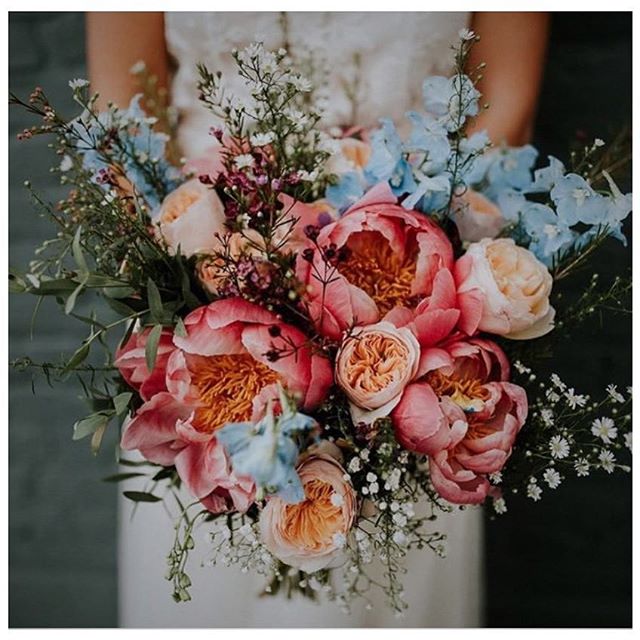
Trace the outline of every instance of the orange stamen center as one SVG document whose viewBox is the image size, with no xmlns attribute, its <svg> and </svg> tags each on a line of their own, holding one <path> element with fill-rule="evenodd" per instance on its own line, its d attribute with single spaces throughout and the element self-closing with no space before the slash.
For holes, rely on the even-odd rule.
<svg viewBox="0 0 640 640">
<path fill-rule="evenodd" d="M 312 479 L 304 485 L 305 495 L 305 500 L 297 504 L 288 505 L 285 507 L 282 531 L 284 537 L 290 540 L 295 540 L 297 545 L 301 543 L 307 550 L 319 550 L 331 543 L 334 535 L 344 528 L 342 509 L 332 503 L 331 498 L 334 492 L 332 485 L 318 479 Z"/>
<path fill-rule="evenodd" d="M 198 431 L 210 433 L 230 422 L 240 422 L 250 420 L 253 400 L 265 386 L 276 382 L 279 378 L 276 373 L 247 354 L 236 354 L 205 357 L 194 357 L 193 363 L 190 367 L 193 383 L 198 390 L 201 404 L 196 410 L 193 425 Z"/>
<path fill-rule="evenodd" d="M 396 306 L 406 306 L 412 297 L 411 289 L 416 273 L 417 248 L 405 251 L 404 255 L 399 255 L 393 252 L 388 241 L 377 232 L 365 231 L 353 234 L 347 245 L 351 252 L 350 256 L 339 268 L 340 273 L 351 283 L 362 289 L 375 301 L 383 315 Z"/>
<path fill-rule="evenodd" d="M 426 380 L 438 397 L 448 396 L 465 411 L 474 412 L 479 411 L 483 408 L 484 402 L 489 396 L 489 392 L 478 379 L 472 378 L 460 378 L 455 375 L 450 376 L 446 376 L 439 371 L 434 371 L 427 374 Z"/>
</svg>

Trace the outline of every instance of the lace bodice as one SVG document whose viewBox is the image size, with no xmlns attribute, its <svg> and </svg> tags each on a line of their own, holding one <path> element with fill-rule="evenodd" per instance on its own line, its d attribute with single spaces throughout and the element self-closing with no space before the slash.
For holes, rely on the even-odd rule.
<svg viewBox="0 0 640 640">
<path fill-rule="evenodd" d="M 241 48 L 253 41 L 262 41 L 266 48 L 275 49 L 284 46 L 297 57 L 304 57 L 311 51 L 316 62 L 327 70 L 328 100 L 325 116 L 325 125 L 374 125 L 379 117 L 388 116 L 398 121 L 406 111 L 420 106 L 422 81 L 427 75 L 449 72 L 453 58 L 450 47 L 457 39 L 459 30 L 468 25 L 468 13 L 381 13 L 283 13 L 269 12 L 222 13 L 166 13 L 166 38 L 169 51 L 177 63 L 172 89 L 172 100 L 180 116 L 179 141 L 184 154 L 192 157 L 201 154 L 211 143 L 207 133 L 214 117 L 198 103 L 196 85 L 197 79 L 196 62 L 204 62 L 211 71 L 221 71 L 230 90 L 241 97 L 245 94 L 244 87 L 235 74 L 235 64 L 229 52 L 234 48 Z"/>
</svg>

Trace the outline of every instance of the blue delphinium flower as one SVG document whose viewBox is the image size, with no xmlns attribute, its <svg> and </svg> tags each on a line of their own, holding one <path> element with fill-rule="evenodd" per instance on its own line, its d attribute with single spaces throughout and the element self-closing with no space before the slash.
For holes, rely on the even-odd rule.
<svg viewBox="0 0 640 640">
<path fill-rule="evenodd" d="M 325 195 L 329 203 L 341 213 L 345 211 L 361 198 L 364 194 L 366 185 L 360 175 L 355 171 L 341 175 L 338 183 L 327 188 Z"/>
<path fill-rule="evenodd" d="M 565 168 L 562 162 L 553 156 L 548 156 L 549 166 L 538 169 L 534 172 L 534 179 L 532 184 L 526 188 L 526 193 L 547 193 L 551 191 L 555 185 L 565 174 Z"/>
<path fill-rule="evenodd" d="M 294 436 L 311 430 L 316 424 L 315 420 L 309 416 L 297 412 L 281 390 L 282 415 L 275 416 L 270 403 L 265 417 L 257 423 L 229 423 L 216 433 L 217 439 L 224 447 L 231 459 L 232 467 L 235 473 L 251 477 L 254 481 L 258 490 L 258 495 L 265 494 L 276 495 L 287 503 L 296 503 L 304 500 L 304 489 L 295 468 L 299 452 Z"/>
<path fill-rule="evenodd" d="M 429 214 L 441 210 L 447 205 L 451 191 L 451 181 L 448 175 L 442 174 L 437 176 L 432 177 L 424 175 L 418 178 L 418 184 L 411 194 L 402 202 L 403 207 L 407 209 L 418 209 L 423 212 Z"/>
<path fill-rule="evenodd" d="M 458 172 L 460 177 L 466 184 L 471 185 L 480 183 L 484 178 L 491 163 L 491 155 L 483 152 L 490 146 L 490 138 L 485 130 L 476 132 L 468 137 L 463 137 L 460 141 L 459 148 L 460 160 Z"/>
<path fill-rule="evenodd" d="M 478 100 L 480 96 L 472 81 L 465 75 L 458 74 L 448 78 L 441 76 L 431 76 L 424 80 L 423 87 L 423 98 L 426 111 L 438 118 L 448 131 L 456 131 L 462 126 L 468 117 L 477 115 L 479 108 Z"/>
<path fill-rule="evenodd" d="M 557 180 L 550 193 L 551 198 L 556 206 L 557 215 L 566 225 L 573 225 L 579 222 L 587 224 L 600 224 L 605 217 L 608 205 L 607 198 L 595 192 L 586 180 L 580 175 L 570 173 Z"/>
<path fill-rule="evenodd" d="M 496 154 L 491 156 L 491 162 L 487 169 L 485 178 L 488 184 L 486 195 L 494 201 L 501 191 L 508 188 L 524 192 L 532 183 L 532 170 L 538 155 L 537 149 L 530 145 L 526 145 L 522 147 L 503 149 L 499 150 Z"/>
<path fill-rule="evenodd" d="M 451 153 L 451 148 L 446 129 L 438 121 L 416 112 L 412 111 L 405 114 L 412 124 L 410 136 L 403 146 L 404 151 L 409 154 L 416 154 L 421 171 L 428 175 L 436 175 L 446 170 Z"/>
<path fill-rule="evenodd" d="M 578 237 L 577 233 L 571 230 L 569 226 L 557 216 L 555 212 L 547 205 L 525 201 L 522 216 L 522 223 L 531 240 L 529 248 L 539 259 L 547 265 L 551 264 L 553 256 L 559 251 L 565 250 L 571 247 Z"/>
<path fill-rule="evenodd" d="M 180 171 L 169 164 L 165 158 L 165 151 L 168 135 L 151 129 L 156 119 L 147 117 L 140 105 L 142 94 L 138 94 L 132 98 L 127 110 L 117 109 L 98 114 L 97 119 L 86 112 L 70 124 L 78 138 L 76 147 L 83 157 L 83 168 L 94 174 L 96 182 L 108 190 L 112 186 L 99 179 L 101 174 L 113 161 L 122 166 L 127 178 L 152 209 L 158 207 L 165 196 L 179 186 L 182 181 Z M 119 145 L 109 138 L 115 135 L 119 138 Z M 101 146 L 105 151 L 100 151 Z"/>
<path fill-rule="evenodd" d="M 384 118 L 380 120 L 382 127 L 371 134 L 371 156 L 364 170 L 365 177 L 369 184 L 373 184 L 388 181 L 395 195 L 399 196 L 411 192 L 415 187 L 415 182 L 412 173 L 412 169 L 403 154 L 403 146 L 402 141 L 391 119 Z"/>
</svg>

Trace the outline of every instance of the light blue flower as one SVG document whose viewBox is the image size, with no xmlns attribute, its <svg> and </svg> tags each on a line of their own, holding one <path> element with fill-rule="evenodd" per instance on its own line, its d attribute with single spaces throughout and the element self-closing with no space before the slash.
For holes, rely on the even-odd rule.
<svg viewBox="0 0 640 640">
<path fill-rule="evenodd" d="M 364 194 L 365 190 L 365 186 L 360 175 L 356 172 L 349 172 L 341 176 L 338 183 L 327 188 L 325 195 L 330 204 L 334 207 L 341 213 L 345 211 L 361 198 Z"/>
<path fill-rule="evenodd" d="M 496 203 L 502 214 L 505 219 L 510 222 L 517 222 L 523 219 L 529 203 L 523 194 L 512 189 L 506 189 L 498 194 Z"/>
<path fill-rule="evenodd" d="M 450 178 L 447 174 L 442 174 L 434 177 L 426 176 L 419 177 L 417 186 L 413 191 L 402 203 L 403 207 L 407 209 L 412 209 L 416 208 L 425 213 L 430 214 L 444 209 L 448 203 L 451 191 L 451 183 Z"/>
<path fill-rule="evenodd" d="M 557 180 L 550 193 L 552 199 L 555 204 L 558 216 L 565 224 L 570 226 L 580 222 L 587 224 L 602 224 L 606 216 L 608 204 L 607 199 L 595 192 L 583 177 L 574 173 L 570 173 Z"/>
<path fill-rule="evenodd" d="M 231 460 L 232 468 L 236 474 L 251 477 L 256 485 L 259 494 L 276 495 L 287 503 L 296 503 L 304 500 L 304 490 L 296 469 L 299 450 L 294 436 L 310 431 L 316 424 L 315 420 L 309 416 L 297 412 L 280 389 L 282 411 L 281 415 L 275 417 L 271 403 L 264 418 L 255 424 L 251 423 L 229 423 L 216 433 L 217 440 L 223 445 Z"/>
<path fill-rule="evenodd" d="M 538 203 L 526 202 L 522 215 L 522 223 L 531 240 L 529 248 L 538 258 L 546 264 L 550 264 L 554 255 L 559 251 L 565 250 L 573 245 L 578 235 L 563 222 L 549 206 Z"/>
<path fill-rule="evenodd" d="M 365 168 L 365 175 L 369 182 L 373 184 L 389 180 L 396 170 L 403 158 L 402 154 L 403 150 L 402 145 L 402 141 L 393 123 L 390 119 L 384 118 L 380 120 L 382 126 L 371 134 L 371 156 Z"/>
<path fill-rule="evenodd" d="M 549 166 L 534 171 L 534 180 L 532 184 L 526 188 L 526 193 L 547 193 L 551 191 L 555 185 L 565 174 L 565 168 L 562 162 L 553 156 L 548 156 Z"/>
<path fill-rule="evenodd" d="M 532 170 L 538 155 L 537 151 L 531 144 L 520 147 L 502 149 L 495 154 L 491 154 L 491 162 L 486 173 L 486 179 L 488 183 L 487 194 L 491 199 L 496 199 L 500 191 L 509 188 L 519 191 L 525 191 L 532 183 Z"/>
<path fill-rule="evenodd" d="M 469 137 L 462 138 L 459 145 L 459 149 L 461 160 L 461 167 L 459 171 L 460 176 L 467 185 L 471 186 L 480 183 L 485 177 L 487 170 L 491 163 L 491 155 L 485 152 L 490 144 L 490 140 L 486 131 L 480 131 L 473 134 Z"/>
<path fill-rule="evenodd" d="M 416 112 L 409 112 L 405 115 L 412 123 L 412 130 L 409 138 L 403 146 L 406 153 L 418 155 L 420 170 L 429 175 L 434 175 L 440 173 L 446 169 L 451 152 L 450 145 L 446 130 L 436 121 Z"/>
<path fill-rule="evenodd" d="M 424 105 L 427 112 L 439 118 L 448 131 L 456 131 L 463 125 L 467 117 L 474 116 L 479 112 L 478 100 L 480 95 L 470 79 L 465 75 L 457 74 L 449 78 L 442 76 L 431 76 L 424 80 L 423 87 L 423 93 Z"/>
</svg>

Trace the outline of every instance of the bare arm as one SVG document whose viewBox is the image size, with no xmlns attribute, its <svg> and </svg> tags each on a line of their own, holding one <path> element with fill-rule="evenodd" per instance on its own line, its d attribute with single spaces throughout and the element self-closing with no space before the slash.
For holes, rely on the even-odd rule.
<svg viewBox="0 0 640 640">
<path fill-rule="evenodd" d="M 134 78 L 129 72 L 131 67 L 138 61 L 144 61 L 150 73 L 157 77 L 159 87 L 167 88 L 168 76 L 168 60 L 164 32 L 164 14 L 160 12 L 88 12 L 86 17 L 87 57 L 88 70 L 93 90 L 100 94 L 100 103 L 103 108 L 107 102 L 112 101 L 120 106 L 125 106 L 134 94 L 139 91 Z"/>
<path fill-rule="evenodd" d="M 520 145 L 529 141 L 532 133 L 545 60 L 549 21 L 548 14 L 539 12 L 479 12 L 474 14 L 471 27 L 481 38 L 471 51 L 470 70 L 483 61 L 487 64 L 479 88 L 483 95 L 483 104 L 489 102 L 490 108 L 481 113 L 472 126 L 472 130 L 486 129 L 494 144 L 506 143 L 512 145 Z"/>
</svg>

